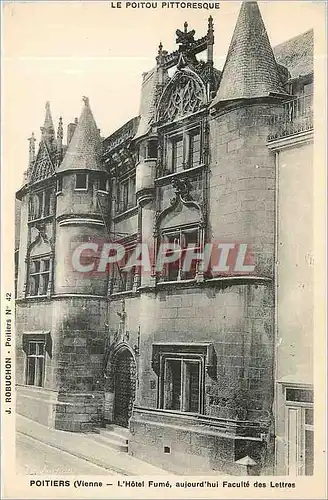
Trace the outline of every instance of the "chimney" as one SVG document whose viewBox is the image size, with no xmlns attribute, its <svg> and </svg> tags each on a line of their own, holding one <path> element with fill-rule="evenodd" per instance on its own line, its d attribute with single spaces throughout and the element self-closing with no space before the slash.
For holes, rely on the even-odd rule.
<svg viewBox="0 0 328 500">
<path fill-rule="evenodd" d="M 78 118 L 75 118 L 74 123 L 69 123 L 67 127 L 67 146 L 69 145 L 71 141 L 75 131 L 76 127 L 78 123 Z"/>
</svg>

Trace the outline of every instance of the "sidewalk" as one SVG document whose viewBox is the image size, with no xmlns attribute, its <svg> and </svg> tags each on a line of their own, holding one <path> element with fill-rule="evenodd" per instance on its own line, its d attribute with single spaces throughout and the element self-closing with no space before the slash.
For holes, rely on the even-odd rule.
<svg viewBox="0 0 328 500">
<path fill-rule="evenodd" d="M 59 450 L 64 451 L 72 455 L 104 468 L 117 474 L 138 476 L 157 475 L 167 475 L 168 472 L 154 466 L 131 456 L 126 453 L 113 450 L 105 445 L 103 445 L 92 440 L 92 433 L 75 433 L 51 429 L 20 415 L 16 414 L 16 432 L 26 435 Z"/>
</svg>

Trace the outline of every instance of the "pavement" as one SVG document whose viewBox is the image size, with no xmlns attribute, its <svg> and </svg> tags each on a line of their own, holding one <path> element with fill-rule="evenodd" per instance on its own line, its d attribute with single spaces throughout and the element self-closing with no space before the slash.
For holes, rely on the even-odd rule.
<svg viewBox="0 0 328 500">
<path fill-rule="evenodd" d="M 19 475 L 47 475 L 51 474 L 60 475 L 66 474 L 73 475 L 93 475 L 111 476 L 115 473 L 86 461 L 82 459 L 43 443 L 23 434 L 16 433 L 16 473 Z"/>
<path fill-rule="evenodd" d="M 162 475 L 167 475 L 168 472 L 129 455 L 125 452 L 116 451 L 104 445 L 92 440 L 92 433 L 76 433 L 63 431 L 49 428 L 20 415 L 16 414 L 16 431 L 19 435 L 23 435 L 31 438 L 34 440 L 71 455 L 77 458 L 104 469 L 104 474 L 107 471 L 118 474 L 131 476 Z"/>
</svg>

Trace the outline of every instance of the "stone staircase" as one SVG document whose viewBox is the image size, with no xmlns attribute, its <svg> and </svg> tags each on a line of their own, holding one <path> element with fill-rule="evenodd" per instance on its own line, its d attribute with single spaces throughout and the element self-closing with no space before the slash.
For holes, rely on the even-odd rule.
<svg viewBox="0 0 328 500">
<path fill-rule="evenodd" d="M 129 432 L 128 428 L 126 428 L 113 424 L 107 424 L 105 428 L 97 429 L 97 432 L 90 434 L 88 432 L 88 437 L 92 439 L 93 441 L 108 447 L 114 450 L 127 453 L 128 451 L 128 446 Z"/>
</svg>

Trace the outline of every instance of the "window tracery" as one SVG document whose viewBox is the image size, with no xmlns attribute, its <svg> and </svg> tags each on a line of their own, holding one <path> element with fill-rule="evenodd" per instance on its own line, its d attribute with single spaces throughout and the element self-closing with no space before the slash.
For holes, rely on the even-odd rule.
<svg viewBox="0 0 328 500">
<path fill-rule="evenodd" d="M 159 114 L 159 121 L 172 121 L 185 115 L 194 113 L 199 110 L 204 101 L 204 90 L 200 82 L 185 72 L 181 72 L 174 80 L 164 92 L 160 105 Z"/>
</svg>

